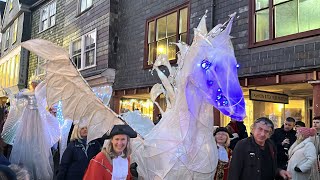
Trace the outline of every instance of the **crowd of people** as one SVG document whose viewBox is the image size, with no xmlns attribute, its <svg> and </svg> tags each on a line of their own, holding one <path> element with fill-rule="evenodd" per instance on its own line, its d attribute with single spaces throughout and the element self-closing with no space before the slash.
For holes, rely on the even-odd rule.
<svg viewBox="0 0 320 180">
<path fill-rule="evenodd" d="M 251 133 L 250 137 L 244 135 L 240 138 L 239 134 L 246 134 L 246 130 L 242 122 L 237 122 L 237 126 L 232 120 L 226 128 L 222 127 L 217 128 L 214 134 L 217 143 L 219 160 L 215 177 L 215 180 L 283 180 L 291 179 L 296 180 L 316 180 L 320 179 L 319 163 L 320 145 L 320 115 L 313 118 L 312 128 L 307 128 L 303 122 L 297 121 L 292 117 L 288 117 L 280 128 L 274 129 L 274 125 L 272 121 L 265 117 L 258 118 L 253 124 L 251 128 Z M 231 147 L 230 140 L 236 137 L 234 146 Z M 238 129 L 237 133 L 234 133 L 233 129 Z M 228 127 L 233 123 L 232 128 Z"/>
<path fill-rule="evenodd" d="M 33 91 L 38 85 L 38 81 L 31 81 L 31 91 L 23 92 L 21 96 L 26 96 L 28 103 L 20 118 L 20 127 L 16 129 L 17 137 L 12 145 L 11 158 L 7 159 L 2 150 L 0 156 L 0 179 L 47 179 L 68 180 L 131 179 L 138 179 L 138 174 L 136 169 L 138 165 L 132 162 L 130 157 L 131 151 L 130 138 L 137 138 L 137 134 L 129 125 L 115 125 L 111 131 L 98 139 L 87 143 L 87 128 L 76 125 L 72 128 L 70 141 L 60 160 L 57 171 L 53 170 L 52 148 L 55 143 L 55 134 L 47 135 L 46 122 L 56 115 L 52 109 L 48 110 L 49 115 L 45 116 L 40 115 L 41 105 L 37 101 Z M 217 127 L 213 133 L 218 148 L 218 162 L 214 179 L 219 180 L 279 180 L 283 179 L 304 180 L 315 180 L 320 179 L 319 168 L 320 138 L 320 116 L 313 118 L 312 128 L 307 128 L 304 123 L 291 117 L 286 118 L 283 125 L 279 128 L 275 129 L 272 121 L 265 117 L 257 118 L 251 128 L 251 133 L 249 137 L 245 125 L 241 122 L 233 120 L 225 127 Z"/>
</svg>

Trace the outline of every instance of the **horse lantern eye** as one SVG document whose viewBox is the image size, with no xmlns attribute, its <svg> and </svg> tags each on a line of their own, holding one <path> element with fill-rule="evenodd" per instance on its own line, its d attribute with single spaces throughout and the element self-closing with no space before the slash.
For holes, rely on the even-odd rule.
<svg viewBox="0 0 320 180">
<path fill-rule="evenodd" d="M 201 67 L 206 70 L 208 70 L 212 64 L 211 65 L 211 61 L 210 63 L 209 61 L 205 59 L 205 61 L 204 59 L 201 63 Z"/>
</svg>

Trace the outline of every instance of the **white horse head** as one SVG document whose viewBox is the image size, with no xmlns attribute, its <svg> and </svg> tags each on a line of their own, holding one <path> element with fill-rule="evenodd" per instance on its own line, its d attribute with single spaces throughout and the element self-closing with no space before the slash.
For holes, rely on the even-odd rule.
<svg viewBox="0 0 320 180">
<path fill-rule="evenodd" d="M 186 64 L 189 74 L 188 79 L 190 87 L 190 83 L 200 91 L 201 91 L 207 101 L 224 114 L 236 120 L 243 120 L 245 116 L 245 104 L 241 87 L 238 80 L 237 71 L 238 65 L 235 57 L 234 52 L 230 38 L 230 33 L 233 19 L 235 14 L 231 15 L 227 25 L 223 26 L 218 25 L 219 28 L 215 28 L 207 34 L 203 34 L 202 31 L 195 31 L 196 41 L 191 45 L 190 49 L 194 48 L 189 57 L 185 58 L 193 62 Z M 189 92 L 188 97 L 193 96 L 194 92 Z M 188 104 L 191 105 L 192 101 Z"/>
</svg>

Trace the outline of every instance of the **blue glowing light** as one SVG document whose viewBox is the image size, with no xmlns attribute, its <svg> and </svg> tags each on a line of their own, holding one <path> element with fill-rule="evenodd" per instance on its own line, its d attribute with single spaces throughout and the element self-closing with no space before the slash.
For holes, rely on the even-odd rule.
<svg viewBox="0 0 320 180">
<path fill-rule="evenodd" d="M 64 122 L 64 119 L 62 109 L 62 102 L 60 101 L 58 101 L 57 110 L 56 117 L 58 120 L 60 125 L 62 126 Z"/>
<path fill-rule="evenodd" d="M 207 83 L 208 86 L 212 86 L 214 82 L 212 80 L 208 80 Z"/>
<path fill-rule="evenodd" d="M 216 98 L 215 102 L 216 101 L 218 106 L 222 106 L 220 105 L 224 106 L 228 106 L 229 102 L 226 97 L 226 95 L 225 97 L 221 89 L 221 88 L 218 88 L 217 92 L 218 91 Z"/>
<path fill-rule="evenodd" d="M 241 66 L 238 64 L 237 63 L 236 68 L 239 68 Z"/>
<path fill-rule="evenodd" d="M 223 100 L 223 105 L 226 105 L 224 106 L 228 105 L 228 101 L 226 99 L 224 102 Z"/>
<path fill-rule="evenodd" d="M 203 60 L 201 63 L 201 67 L 206 70 L 208 70 L 210 67 L 211 66 L 211 62 L 210 62 L 207 60 Z"/>
</svg>

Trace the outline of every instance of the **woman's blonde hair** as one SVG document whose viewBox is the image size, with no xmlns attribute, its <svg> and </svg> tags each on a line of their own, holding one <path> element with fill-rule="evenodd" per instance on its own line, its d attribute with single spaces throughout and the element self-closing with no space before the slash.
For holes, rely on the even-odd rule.
<svg viewBox="0 0 320 180">
<path fill-rule="evenodd" d="M 225 145 L 227 147 L 231 146 L 230 145 L 230 137 L 228 133 L 226 134 L 227 138 Z"/>
<path fill-rule="evenodd" d="M 113 146 L 112 142 L 111 142 L 114 137 L 114 136 L 108 141 L 107 145 L 102 148 L 102 152 L 106 155 L 110 157 L 112 159 L 116 158 L 118 156 L 114 149 L 113 150 Z M 126 158 L 130 156 L 132 151 L 131 148 L 130 137 L 127 135 L 126 134 L 127 138 L 127 143 L 126 147 L 123 152 L 121 156 L 122 158 Z"/>
<path fill-rule="evenodd" d="M 71 135 L 70 140 L 71 141 L 82 139 L 83 139 L 80 134 L 80 130 L 85 127 L 80 128 L 79 125 L 75 125 Z"/>
<path fill-rule="evenodd" d="M 229 147 L 230 143 L 230 137 L 228 133 L 223 131 L 219 131 L 222 132 L 226 135 L 227 139 L 226 138 L 225 146 L 226 148 Z M 215 136 L 214 135 L 214 137 L 215 137 Z"/>
</svg>

